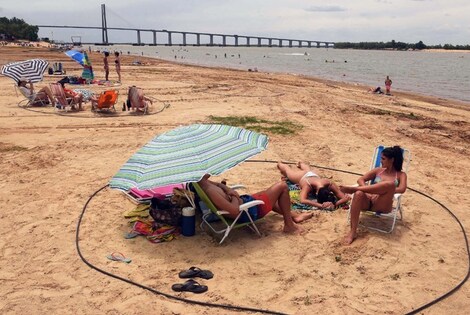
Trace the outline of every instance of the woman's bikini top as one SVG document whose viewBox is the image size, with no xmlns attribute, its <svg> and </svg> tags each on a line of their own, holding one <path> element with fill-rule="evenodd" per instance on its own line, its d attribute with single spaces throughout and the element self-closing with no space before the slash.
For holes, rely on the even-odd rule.
<svg viewBox="0 0 470 315">
<path fill-rule="evenodd" d="M 376 176 L 373 182 L 373 183 L 377 183 L 382 182 L 382 180 L 380 176 L 380 174 L 382 174 L 385 170 L 386 169 L 382 170 L 380 173 L 379 172 Z M 395 172 L 395 178 L 394 183 L 397 188 L 399 184 L 398 176 L 398 172 Z"/>
</svg>

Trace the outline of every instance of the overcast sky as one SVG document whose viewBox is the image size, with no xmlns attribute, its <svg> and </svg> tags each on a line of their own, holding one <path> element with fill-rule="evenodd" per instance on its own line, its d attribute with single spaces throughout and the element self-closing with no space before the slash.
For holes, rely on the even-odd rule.
<svg viewBox="0 0 470 315">
<path fill-rule="evenodd" d="M 260 36 L 339 42 L 380 41 L 400 41 L 413 44 L 421 40 L 427 45 L 441 44 L 470 44 L 470 0 L 312 0 L 308 1 L 300 0 L 114 0 L 2 0 L 0 4 L 0 16 L 21 18 L 31 25 L 62 25 L 101 26 L 101 3 L 106 4 L 108 27 L 122 27 L 202 32 Z M 101 42 L 101 32 L 76 29 L 65 31 L 57 29 L 41 28 L 39 33 L 41 37 L 51 37 L 55 40 L 70 41 L 70 35 L 80 35 L 83 42 Z M 109 33 L 109 42 L 122 42 L 136 40 L 135 32 L 115 32 Z M 151 33 L 146 33 L 142 39 L 149 44 L 152 37 Z"/>
</svg>

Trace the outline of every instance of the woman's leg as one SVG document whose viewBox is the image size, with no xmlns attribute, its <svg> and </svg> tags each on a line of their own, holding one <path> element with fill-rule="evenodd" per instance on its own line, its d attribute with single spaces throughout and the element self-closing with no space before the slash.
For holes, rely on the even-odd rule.
<svg viewBox="0 0 470 315">
<path fill-rule="evenodd" d="M 368 209 L 371 201 L 370 196 L 365 193 L 361 191 L 357 191 L 354 195 L 351 205 L 350 210 L 350 230 L 348 234 L 344 238 L 344 243 L 347 245 L 351 244 L 357 236 L 356 231 L 358 226 L 359 218 L 361 210 Z"/>
<path fill-rule="evenodd" d="M 270 201 L 273 206 L 273 211 L 274 211 L 282 215 L 284 220 L 284 226 L 283 231 L 286 233 L 300 234 L 303 230 L 303 229 L 295 224 L 291 215 L 291 205 L 288 187 L 285 182 L 279 182 L 264 191 L 267 195 Z"/>
<path fill-rule="evenodd" d="M 305 171 L 301 170 L 294 170 L 288 165 L 284 163 L 280 162 L 278 162 L 277 166 L 282 175 L 286 177 L 292 182 L 298 184 L 305 173 Z"/>
<path fill-rule="evenodd" d="M 354 197 L 352 202 L 350 211 L 351 229 L 345 239 L 345 244 L 351 244 L 356 237 L 356 232 L 359 220 L 359 217 L 361 210 L 372 210 L 382 212 L 390 212 L 393 204 L 393 198 L 395 191 L 395 186 L 394 182 L 382 182 L 372 185 L 352 187 L 344 186 L 340 186 L 341 191 L 348 193 L 354 193 Z"/>
<path fill-rule="evenodd" d="M 38 94 L 42 94 L 40 93 L 47 95 L 47 96 L 49 100 L 53 107 L 54 105 L 55 107 L 55 100 L 51 91 L 48 87 L 44 87 L 40 89 Z"/>
</svg>

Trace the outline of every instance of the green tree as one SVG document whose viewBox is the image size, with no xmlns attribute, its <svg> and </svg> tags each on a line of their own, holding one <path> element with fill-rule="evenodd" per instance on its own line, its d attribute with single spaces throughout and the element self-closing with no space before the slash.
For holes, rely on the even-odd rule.
<svg viewBox="0 0 470 315">
<path fill-rule="evenodd" d="M 0 17 L 0 34 L 5 34 L 7 38 L 16 39 L 20 39 L 34 41 L 38 41 L 38 35 L 39 27 L 27 24 L 24 20 L 14 17 L 11 19 L 4 17 Z"/>
</svg>

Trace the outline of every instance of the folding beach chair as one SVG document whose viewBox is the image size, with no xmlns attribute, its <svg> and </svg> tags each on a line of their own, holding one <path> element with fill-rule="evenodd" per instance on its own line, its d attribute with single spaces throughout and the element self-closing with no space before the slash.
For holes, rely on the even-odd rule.
<svg viewBox="0 0 470 315">
<path fill-rule="evenodd" d="M 260 233 L 248 211 L 249 208 L 257 205 L 264 204 L 264 202 L 260 200 L 255 200 L 242 204 L 239 209 L 240 211 L 238 215 L 234 220 L 223 216 L 224 214 L 228 214 L 228 212 L 223 210 L 218 210 L 214 205 L 207 195 L 197 183 L 191 183 L 197 195 L 211 211 L 203 214 L 200 226 L 202 230 L 205 224 L 213 232 L 217 234 L 223 234 L 223 236 L 219 243 L 220 245 L 225 240 L 232 230 L 247 226 L 261 237 Z M 244 222 L 238 222 L 244 212 L 250 221 Z M 220 220 L 215 222 L 209 218 L 212 216 L 215 216 Z M 239 188 L 243 186 L 231 187 L 234 188 Z M 217 225 L 222 225 L 222 227 L 218 227 Z"/>
<path fill-rule="evenodd" d="M 391 221 L 388 228 L 380 228 L 375 225 L 371 225 L 366 223 L 359 223 L 360 226 L 373 230 L 384 233 L 391 233 L 395 226 L 397 219 L 402 220 L 403 218 L 402 206 L 401 205 L 402 194 L 396 193 L 394 196 L 392 211 L 388 213 L 377 212 L 371 211 L 363 211 L 362 213 L 368 216 L 386 220 Z M 381 154 L 385 147 L 380 145 L 375 149 L 371 165 L 370 170 L 381 166 Z M 411 160 L 411 155 L 410 151 L 406 149 L 402 149 L 404 161 L 403 162 L 403 171 L 407 174 Z M 348 212 L 348 222 L 350 222 L 350 209 Z M 373 184 L 374 180 L 368 184 Z"/>
<path fill-rule="evenodd" d="M 34 98 L 24 94 L 22 89 L 19 88 L 17 84 L 14 84 L 15 92 L 18 97 L 18 90 L 20 93 L 24 98 L 17 104 L 20 106 L 26 106 L 24 107 L 33 106 L 45 106 L 49 105 L 49 102 L 47 98 L 36 97 Z"/>
<path fill-rule="evenodd" d="M 97 100 L 92 100 L 92 111 L 110 111 L 111 109 L 115 112 L 116 110 L 114 105 L 117 103 L 119 93 L 118 90 L 109 90 L 102 92 L 99 96 Z"/>
<path fill-rule="evenodd" d="M 51 83 L 50 85 L 51 91 L 56 101 L 56 105 L 55 109 L 58 110 L 64 110 L 67 112 L 68 108 L 72 109 L 72 107 L 79 104 L 79 101 L 72 97 L 68 97 L 65 92 L 64 89 L 60 83 Z"/>
</svg>

